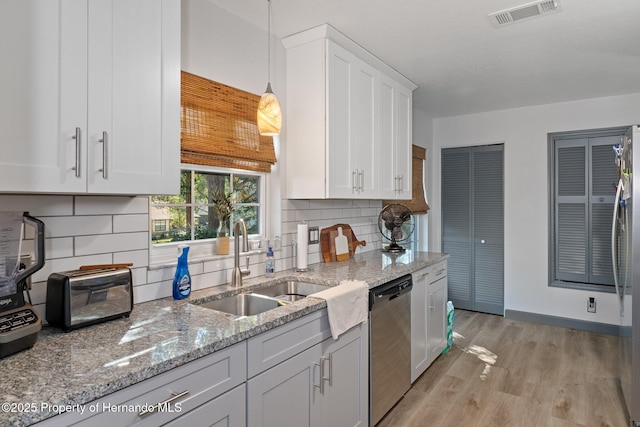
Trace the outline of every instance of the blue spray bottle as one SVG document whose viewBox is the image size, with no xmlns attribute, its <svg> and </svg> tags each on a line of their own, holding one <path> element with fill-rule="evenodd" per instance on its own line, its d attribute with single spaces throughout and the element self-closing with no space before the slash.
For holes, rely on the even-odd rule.
<svg viewBox="0 0 640 427">
<path fill-rule="evenodd" d="M 180 254 L 178 258 L 177 266 L 173 282 L 173 298 L 176 300 L 187 298 L 190 294 L 191 290 L 191 277 L 188 268 L 188 259 L 189 246 L 181 245 L 178 248 Z"/>
</svg>

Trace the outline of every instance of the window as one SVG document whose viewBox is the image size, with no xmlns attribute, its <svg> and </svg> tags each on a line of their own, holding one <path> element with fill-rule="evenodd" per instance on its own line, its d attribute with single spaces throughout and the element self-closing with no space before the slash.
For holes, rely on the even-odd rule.
<svg viewBox="0 0 640 427">
<path fill-rule="evenodd" d="M 152 196 L 150 214 L 152 225 L 152 243 L 156 245 L 166 243 L 205 240 L 215 238 L 221 227 L 212 204 L 213 195 L 217 192 L 231 193 L 235 209 L 229 225 L 241 218 L 246 221 L 248 235 L 261 235 L 264 226 L 263 201 L 263 174 L 243 171 L 238 173 L 227 170 L 205 167 L 196 169 L 182 169 L 181 176 L 180 194 L 175 196 Z"/>
<path fill-rule="evenodd" d="M 606 130 L 559 133 L 549 135 L 550 152 L 550 196 L 550 284 L 556 286 L 614 292 L 611 250 L 611 225 L 617 173 L 613 150 L 613 145 L 619 142 L 626 129 L 615 128 Z"/>
</svg>

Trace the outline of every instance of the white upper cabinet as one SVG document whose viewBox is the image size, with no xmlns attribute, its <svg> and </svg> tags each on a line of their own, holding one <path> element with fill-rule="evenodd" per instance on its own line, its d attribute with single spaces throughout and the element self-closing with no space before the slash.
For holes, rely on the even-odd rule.
<svg viewBox="0 0 640 427">
<path fill-rule="evenodd" d="M 327 44 L 328 54 L 328 70 L 329 78 L 327 83 L 328 97 L 328 139 L 327 143 L 328 153 L 327 198 L 373 198 L 377 197 L 376 186 L 375 164 L 376 136 L 376 116 L 375 112 L 377 95 L 378 73 L 376 69 L 341 47 L 329 40 Z"/>
<path fill-rule="evenodd" d="M 0 192 L 124 194 L 150 194 L 177 193 L 179 189 L 179 134 L 180 2 L 176 0 L 90 0 L 7 0 L 0 5 L 0 35 L 11 42 L 0 45 L 0 55 L 11 60 L 5 62 L 6 74 L 0 82 L 0 89 L 4 95 L 0 101 L 0 127 L 3 131 L 0 141 Z"/>
<path fill-rule="evenodd" d="M 412 91 L 417 86 L 327 24 L 282 39 L 287 52 L 287 125 L 286 197 L 294 199 L 353 198 L 369 199 L 388 198 L 411 198 L 411 139 Z M 391 111 L 381 110 L 383 81 L 393 86 L 392 100 Z M 381 139 L 383 131 L 390 135 L 383 145 Z M 391 188 L 391 192 L 382 189 L 381 185 Z M 405 190 L 402 195 L 400 190 L 403 185 Z M 400 176 L 406 177 L 401 184 Z"/>
<path fill-rule="evenodd" d="M 408 200 L 412 198 L 412 91 L 381 72 L 380 74 L 379 95 L 380 100 L 379 105 L 379 196 L 383 199 L 404 199 Z"/>
</svg>

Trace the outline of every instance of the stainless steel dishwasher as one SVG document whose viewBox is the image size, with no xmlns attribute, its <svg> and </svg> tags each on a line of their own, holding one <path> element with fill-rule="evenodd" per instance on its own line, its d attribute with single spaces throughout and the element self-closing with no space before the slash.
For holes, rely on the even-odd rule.
<svg viewBox="0 0 640 427">
<path fill-rule="evenodd" d="M 410 292 L 412 288 L 412 275 L 407 275 L 370 290 L 369 300 L 370 320 L 370 384 L 371 426 L 377 424 L 384 416 L 411 387 L 411 343 Z"/>
</svg>

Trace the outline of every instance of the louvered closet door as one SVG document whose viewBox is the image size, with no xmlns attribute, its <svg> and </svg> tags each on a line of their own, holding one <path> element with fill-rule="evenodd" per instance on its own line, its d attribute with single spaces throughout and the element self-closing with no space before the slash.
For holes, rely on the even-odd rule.
<svg viewBox="0 0 640 427">
<path fill-rule="evenodd" d="M 442 209 L 443 251 L 450 254 L 448 265 L 448 288 L 449 296 L 455 307 L 502 315 L 504 310 L 504 254 L 503 145 L 446 149 L 442 151 Z"/>
<path fill-rule="evenodd" d="M 469 202 L 470 198 L 470 168 L 471 150 L 467 148 L 458 148 L 442 150 L 442 191 L 442 237 L 443 252 L 450 254 L 447 267 L 448 297 L 454 303 L 454 307 L 469 310 L 473 309 L 471 290 L 471 207 Z"/>
<path fill-rule="evenodd" d="M 504 229 L 503 178 L 503 146 L 475 147 L 473 154 L 473 179 L 472 183 L 473 193 L 474 268 L 474 310 L 501 315 L 504 315 Z"/>
</svg>

